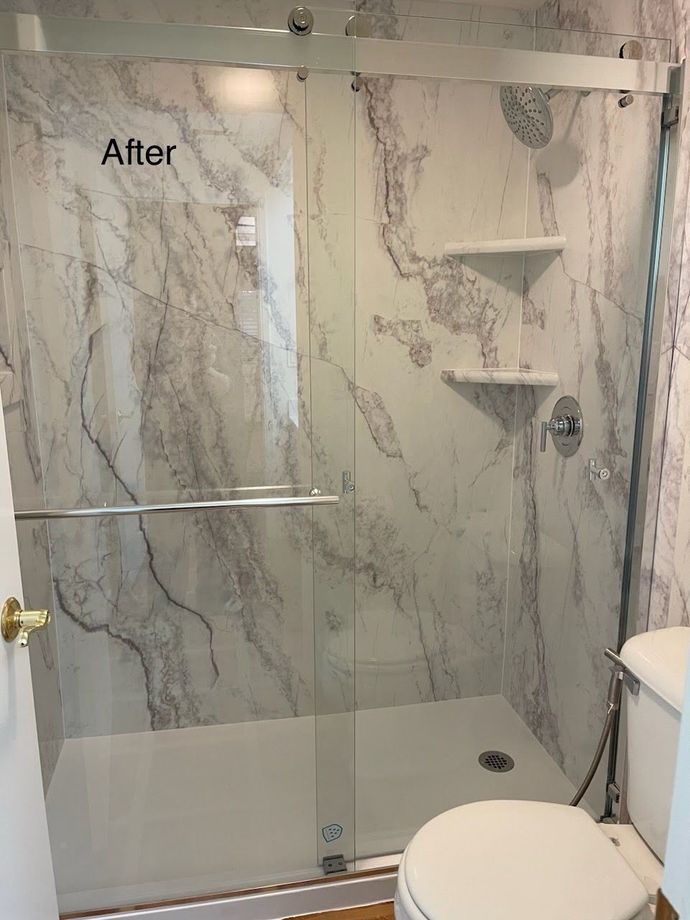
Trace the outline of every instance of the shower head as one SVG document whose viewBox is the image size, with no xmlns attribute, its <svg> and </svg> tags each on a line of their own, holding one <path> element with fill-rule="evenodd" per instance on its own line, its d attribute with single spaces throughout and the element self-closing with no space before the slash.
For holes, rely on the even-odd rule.
<svg viewBox="0 0 690 920">
<path fill-rule="evenodd" d="M 500 91 L 500 101 L 504 117 L 510 129 L 520 142 L 531 148 L 542 148 L 548 144 L 553 134 L 553 121 L 549 103 L 550 99 L 559 90 L 551 90 L 547 92 L 531 86 L 503 85 Z"/>
</svg>

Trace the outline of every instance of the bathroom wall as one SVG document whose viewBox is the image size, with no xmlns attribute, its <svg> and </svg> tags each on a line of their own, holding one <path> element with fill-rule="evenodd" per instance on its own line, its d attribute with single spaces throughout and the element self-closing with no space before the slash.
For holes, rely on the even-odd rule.
<svg viewBox="0 0 690 920">
<path fill-rule="evenodd" d="M 685 397 L 689 375 L 687 338 L 690 267 L 686 228 L 687 224 L 688 178 L 690 170 L 690 133 L 686 108 L 680 131 L 680 152 L 667 302 L 663 320 L 660 369 L 655 385 L 656 397 L 648 499 L 642 555 L 642 587 L 637 625 L 631 624 L 633 630 L 689 623 L 688 602 L 690 595 L 690 530 L 687 525 L 690 515 L 690 461 L 687 454 L 686 423 L 689 411 Z M 665 35 L 672 40 L 674 60 L 683 60 L 687 54 L 690 11 L 686 0 L 666 0 L 660 3 L 641 0 L 633 3 L 598 0 L 550 0 L 538 13 L 538 21 L 547 25 Z"/>
<path fill-rule="evenodd" d="M 41 440 L 45 444 L 44 481 L 49 504 L 62 506 L 220 496 L 227 488 L 276 485 L 305 489 L 311 481 L 309 396 L 305 205 L 304 88 L 292 75 L 158 64 L 18 56 L 6 60 L 8 112 L 17 194 L 17 215 Z M 303 714 L 313 710 L 312 543 L 309 513 L 298 510 L 51 523 L 50 534 L 66 733 L 68 737 Z M 174 170 L 100 164 L 109 135 L 140 136 L 178 144 Z M 240 219 L 251 222 L 248 240 L 240 239 Z"/>
<path fill-rule="evenodd" d="M 311 462 L 322 489 L 338 492 L 340 467 L 351 467 L 358 478 L 358 622 L 361 658 L 398 666 L 399 682 L 363 682 L 359 705 L 374 706 L 500 691 L 514 395 L 451 388 L 440 382 L 440 369 L 459 364 L 516 364 L 521 278 L 517 261 L 489 270 L 443 258 L 443 244 L 454 236 L 518 234 L 523 223 L 527 155 L 502 123 L 495 89 L 409 81 L 367 81 L 357 99 L 359 313 L 354 327 L 352 309 L 352 183 L 342 143 L 352 128 L 350 79 L 312 75 L 306 87 L 284 76 L 172 65 L 16 56 L 5 62 L 19 233 L 46 492 L 51 506 L 215 496 L 219 488 L 272 483 L 309 484 Z M 320 511 L 313 534 L 303 512 L 256 512 L 250 516 L 53 523 L 50 535 L 66 732 L 68 737 L 302 714 L 352 708 L 352 505 L 344 502 L 338 516 Z M 185 139 L 175 176 L 163 186 L 154 168 L 132 171 L 98 164 L 110 133 L 123 133 Z M 286 221 L 258 253 L 236 248 L 226 268 L 227 227 L 260 202 Z M 425 203 L 444 194 L 445 178 L 454 168 L 463 178 L 440 218 Z M 312 591 L 316 591 L 319 686 L 314 703 Z M 468 135 L 458 110 L 484 126 L 485 139 Z M 250 93 L 249 109 L 233 108 L 233 89 Z M 440 448 L 435 439 L 449 416 L 458 418 Z M 290 303 L 270 291 L 284 289 L 297 279 Z M 308 270 L 304 212 L 309 209 L 310 239 Z M 356 411 L 357 464 L 350 457 Z M 227 319 L 227 297 L 243 291 Z M 498 37 L 504 44 L 524 40 L 509 32 Z M 305 89 L 309 99 L 309 125 L 304 124 Z M 242 367 L 241 394 L 232 391 Z M 256 336 L 257 308 L 265 325 Z M 35 504 L 19 490 L 18 504 Z M 71 305 L 56 317 L 55 303 Z"/>
<path fill-rule="evenodd" d="M 442 254 L 448 241 L 519 236 L 524 225 L 528 153 L 506 128 L 495 87 L 438 81 L 367 77 L 357 99 L 357 382 L 359 394 L 356 435 L 357 479 L 357 679 L 359 707 L 382 706 L 498 693 L 501 689 L 515 393 L 513 389 L 442 383 L 443 368 L 518 366 L 522 258 L 454 260 Z"/>
<path fill-rule="evenodd" d="M 511 561 L 504 692 L 514 707 L 574 783 L 580 780 L 588 766 L 603 720 L 608 674 L 603 652 L 617 637 L 642 331 L 655 186 L 660 100 L 639 98 L 626 111 L 618 107 L 617 94 L 594 92 L 586 96 L 566 92 L 553 99 L 554 137 L 548 147 L 534 153 L 530 166 L 528 235 L 561 234 L 568 240 L 563 254 L 526 259 L 520 355 L 521 365 L 558 371 L 560 383 L 552 392 L 521 390 L 518 399 L 511 544 Z M 556 399 L 567 394 L 577 397 L 584 415 L 584 438 L 579 452 L 569 459 L 559 456 L 549 438 L 546 454 L 538 451 L 540 419 L 548 419 Z M 608 481 L 589 481 L 589 458 L 612 472 Z"/>
<path fill-rule="evenodd" d="M 37 508 L 43 505 L 43 475 L 25 316 L 23 308 L 24 300 L 15 214 L 15 200 L 5 107 L 0 107 L 0 261 L 2 305 L 0 309 L 0 383 L 14 494 Z M 47 629 L 37 634 L 29 645 L 44 788 L 48 787 L 64 738 L 58 659 L 57 624 L 54 617 Z M 48 532 L 45 524 L 38 522 L 19 525 L 18 533 L 25 608 L 53 608 Z M 0 76 L 0 98 L 4 99 L 4 76 Z"/>
<path fill-rule="evenodd" d="M 275 74 L 254 111 L 232 111 L 212 68 L 26 57 L 6 59 L 10 133 L 35 385 L 40 392 L 41 483 L 53 504 L 156 499 L 269 481 L 301 484 L 316 481 L 334 491 L 345 456 L 357 479 L 357 704 L 373 706 L 500 692 L 501 688 L 568 773 L 578 776 L 599 724 L 603 668 L 596 651 L 614 638 L 632 406 L 640 325 L 639 299 L 653 161 L 655 113 L 643 102 L 621 117 L 607 97 L 553 100 L 558 133 L 552 146 L 530 160 L 501 120 L 496 90 L 429 81 L 367 79 L 353 100 L 348 80 L 309 77 L 307 125 L 301 87 Z M 300 511 L 223 523 L 207 518 L 52 525 L 50 539 L 68 736 L 351 709 L 353 637 L 351 503 L 335 519 L 320 511 L 314 532 Z M 557 356 L 563 391 L 580 392 L 592 405 L 598 460 L 614 468 L 614 478 L 604 494 L 556 462 L 534 457 L 534 424 L 560 392 L 533 396 L 440 382 L 443 367 L 542 363 Z M 367 2 L 378 35 L 531 46 L 534 14 L 421 2 L 411 5 Z M 154 129 L 193 138 L 193 153 L 168 188 L 151 172 L 137 180 L 84 164 L 110 132 Z M 3 9 L 283 27 L 287 9 L 283 4 L 84 4 L 3 2 Z M 521 234 L 526 222 L 536 233 L 566 227 L 571 244 L 564 258 L 530 261 L 524 280 L 519 262 L 455 262 L 442 257 L 443 243 L 454 238 Z M 279 243 L 291 259 L 262 261 L 235 250 L 231 278 L 222 275 L 228 223 L 269 192 L 286 222 Z M 644 11 L 620 19 L 562 3 L 538 11 L 538 23 L 585 29 L 669 34 L 673 17 L 652 23 Z M 257 293 L 242 298 L 230 329 L 222 320 L 229 290 L 255 291 L 270 274 L 298 278 L 289 304 L 273 302 L 262 286 L 268 325 L 255 340 Z M 357 136 L 357 315 L 352 320 L 352 162 L 323 159 L 352 130 Z M 316 591 L 317 686 L 310 647 L 312 591 Z M 422 14 L 475 18 L 472 29 L 420 18 Z M 54 303 L 71 304 L 65 323 L 55 323 Z M 592 187 L 571 181 L 568 168 L 587 174 Z M 41 497 L 22 485 L 17 491 L 28 506 Z M 262 155 L 237 147 L 245 131 Z M 226 399 L 241 365 L 242 393 Z M 214 409 L 209 425 L 198 420 L 199 404 Z M 309 220 L 311 261 L 307 269 L 304 228 Z M 507 512 L 514 487 L 512 545 Z M 603 250 L 599 233 L 619 241 Z M 623 164 L 614 178 L 605 163 Z M 508 642 L 503 672 L 507 596 Z M 311 380 L 304 368 L 311 347 Z"/>
<path fill-rule="evenodd" d="M 655 409 L 648 497 L 643 545 L 640 549 L 642 560 L 642 585 L 638 623 L 631 623 L 631 630 L 690 623 L 688 604 L 690 592 L 690 462 L 687 451 L 687 434 L 690 410 L 687 395 L 690 376 L 688 338 L 688 303 L 690 288 L 690 262 L 687 241 L 688 175 L 690 171 L 690 132 L 686 107 L 680 130 L 680 152 L 669 273 L 669 288 L 661 332 L 661 358 L 658 380 L 652 382 L 655 390 Z M 599 0 L 551 0 L 537 13 L 537 21 L 543 24 L 585 29 L 628 31 L 640 34 L 666 35 L 672 40 L 673 59 L 683 60 L 687 53 L 690 12 L 686 0 L 669 0 L 665 2 L 606 2 Z"/>
</svg>

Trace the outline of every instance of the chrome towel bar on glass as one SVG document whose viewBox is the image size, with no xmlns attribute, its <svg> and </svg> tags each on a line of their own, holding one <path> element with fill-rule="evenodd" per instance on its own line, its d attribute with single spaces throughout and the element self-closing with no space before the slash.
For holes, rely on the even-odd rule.
<svg viewBox="0 0 690 920">
<path fill-rule="evenodd" d="M 15 512 L 15 520 L 27 520 L 81 518 L 89 518 L 105 516 L 116 516 L 195 511 L 224 510 L 237 510 L 259 508 L 330 505 L 339 503 L 339 495 L 314 495 L 305 496 L 270 497 L 235 500 L 225 500 L 117 506 L 89 507 L 65 509 L 35 509 Z"/>
</svg>

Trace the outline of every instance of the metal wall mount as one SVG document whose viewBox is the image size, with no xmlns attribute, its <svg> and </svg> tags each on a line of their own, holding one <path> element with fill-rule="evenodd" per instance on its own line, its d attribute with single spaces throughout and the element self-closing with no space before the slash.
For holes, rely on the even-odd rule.
<svg viewBox="0 0 690 920">
<path fill-rule="evenodd" d="M 42 52 L 222 63 L 241 66 L 296 69 L 303 65 L 315 71 L 465 80 L 495 84 L 513 83 L 584 90 L 597 89 L 619 91 L 623 87 L 634 93 L 668 94 L 681 91 L 682 66 L 676 64 L 554 52 L 364 38 L 358 30 L 357 38 L 313 32 L 308 42 L 295 42 L 294 35 L 308 36 L 311 11 L 304 7 L 294 8 L 296 32 L 263 29 L 69 18 L 25 13 L 0 13 L 0 51 Z"/>
<path fill-rule="evenodd" d="M 287 20 L 288 27 L 292 33 L 300 36 L 309 34 L 313 31 L 314 23 L 314 17 L 312 12 L 306 7 L 299 6 L 292 9 Z"/>
</svg>

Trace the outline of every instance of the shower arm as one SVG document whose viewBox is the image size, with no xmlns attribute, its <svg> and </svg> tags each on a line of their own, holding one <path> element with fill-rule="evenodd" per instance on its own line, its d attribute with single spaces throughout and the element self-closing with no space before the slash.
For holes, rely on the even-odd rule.
<svg viewBox="0 0 690 920">
<path fill-rule="evenodd" d="M 565 91 L 561 88 L 556 88 L 552 87 L 552 88 L 545 92 L 544 94 L 550 102 L 555 96 L 557 96 Z M 586 97 L 590 95 L 591 91 L 589 90 L 578 90 L 580 97 Z"/>
</svg>

